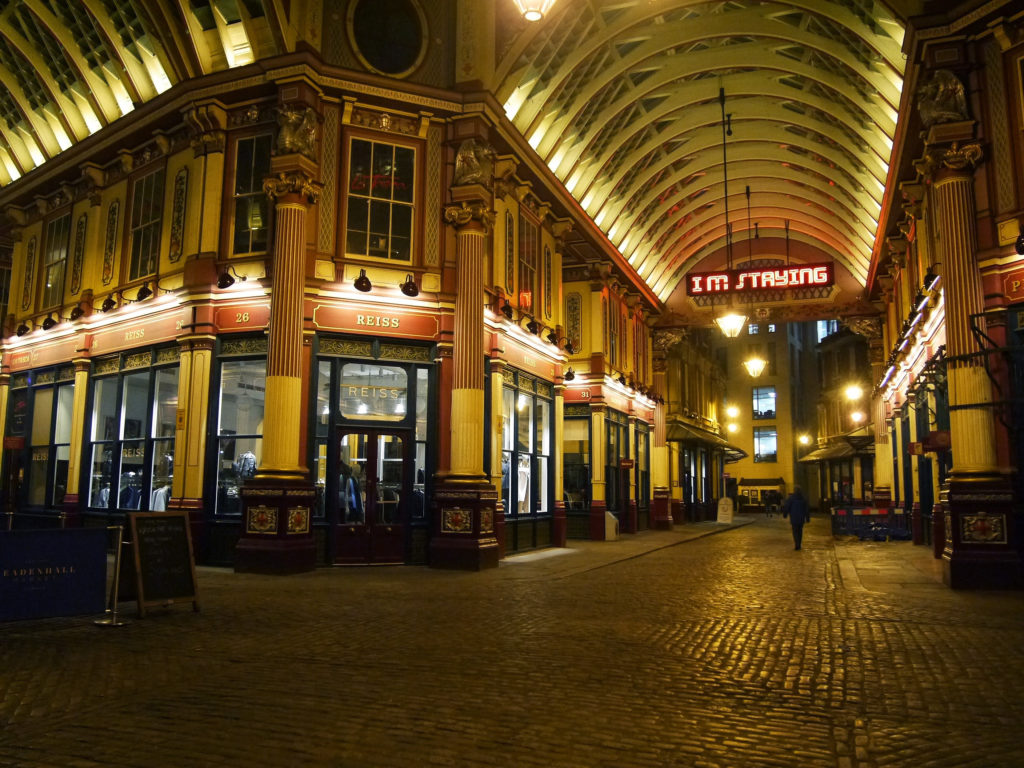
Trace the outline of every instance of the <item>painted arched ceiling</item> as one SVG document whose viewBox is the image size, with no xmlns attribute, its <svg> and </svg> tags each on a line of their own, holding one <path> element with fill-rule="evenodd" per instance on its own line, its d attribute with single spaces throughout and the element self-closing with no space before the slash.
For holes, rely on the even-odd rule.
<svg viewBox="0 0 1024 768">
<path fill-rule="evenodd" d="M 183 80 L 240 65 L 280 52 L 287 44 L 288 29 L 272 11 L 280 5 L 256 0 L 37 0 L 0 0 L 0 186 L 10 183 Z"/>
<path fill-rule="evenodd" d="M 727 265 L 726 231 L 732 228 L 734 252 L 756 223 L 758 236 L 781 242 L 785 232 L 806 259 L 831 260 L 859 286 L 865 286 L 880 214 L 902 86 L 902 23 L 882 5 L 872 0 L 816 0 L 699 2 L 695 0 L 559 0 L 547 17 L 515 38 L 499 62 L 497 94 L 509 118 L 661 300 L 667 300 L 687 271 Z M 722 96 L 731 127 L 723 155 Z"/>
</svg>

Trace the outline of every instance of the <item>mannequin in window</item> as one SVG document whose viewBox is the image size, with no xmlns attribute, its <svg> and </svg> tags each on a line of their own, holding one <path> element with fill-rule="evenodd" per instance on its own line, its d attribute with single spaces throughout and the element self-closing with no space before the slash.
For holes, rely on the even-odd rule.
<svg viewBox="0 0 1024 768">
<path fill-rule="evenodd" d="M 241 478 L 248 478 L 255 475 L 257 467 L 257 463 L 255 455 L 252 451 L 247 450 L 241 454 L 236 462 L 236 468 Z"/>
<path fill-rule="evenodd" d="M 531 513 L 530 506 L 530 456 L 521 456 L 519 460 L 518 475 L 518 514 L 525 515 Z"/>
</svg>

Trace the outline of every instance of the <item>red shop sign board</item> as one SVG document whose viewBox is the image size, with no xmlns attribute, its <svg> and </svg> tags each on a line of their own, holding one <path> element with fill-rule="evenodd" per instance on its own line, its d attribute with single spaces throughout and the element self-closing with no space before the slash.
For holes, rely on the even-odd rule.
<svg viewBox="0 0 1024 768">
<path fill-rule="evenodd" d="M 390 307 L 367 305 L 356 307 L 331 304 L 316 304 L 313 309 L 313 323 L 320 330 L 357 333 L 386 337 L 397 337 L 434 340 L 439 332 L 438 319 L 436 315 L 419 312 L 398 307 Z"/>
<path fill-rule="evenodd" d="M 511 365 L 526 372 L 531 373 L 549 382 L 554 379 L 555 371 L 555 364 L 551 360 L 536 352 L 520 344 L 513 339 L 505 337 L 503 341 L 505 352 L 504 359 Z"/>
<path fill-rule="evenodd" d="M 65 362 L 69 362 L 76 356 L 76 352 L 82 340 L 79 335 L 50 344 L 34 344 L 30 347 L 10 352 L 6 357 L 5 362 L 12 372 L 30 369 Z"/>
<path fill-rule="evenodd" d="M 178 338 L 182 334 L 184 327 L 191 322 L 191 310 L 187 307 L 154 317 L 120 324 L 94 332 L 90 353 L 94 356 L 136 347 L 150 346 Z"/>
<path fill-rule="evenodd" d="M 1006 273 L 1003 277 L 1004 292 L 1009 300 L 1018 301 L 1024 299 L 1024 268 L 1019 268 Z"/>
<path fill-rule="evenodd" d="M 242 305 L 221 306 L 216 308 L 214 315 L 214 323 L 219 330 L 228 332 L 246 330 L 261 330 L 268 326 L 270 311 L 268 302 L 250 303 Z"/>
</svg>

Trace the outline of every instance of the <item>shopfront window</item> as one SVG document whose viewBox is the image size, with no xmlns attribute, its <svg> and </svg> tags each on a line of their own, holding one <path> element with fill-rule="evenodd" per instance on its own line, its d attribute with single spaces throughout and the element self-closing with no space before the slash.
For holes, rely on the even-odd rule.
<svg viewBox="0 0 1024 768">
<path fill-rule="evenodd" d="M 563 426 L 563 473 L 564 501 L 568 514 L 589 510 L 591 488 L 590 449 L 590 420 L 588 416 L 583 418 L 565 418 Z"/>
<path fill-rule="evenodd" d="M 130 511 L 138 510 L 159 511 L 168 508 L 173 480 L 175 420 L 177 405 L 178 365 L 137 369 L 93 379 L 91 422 L 89 426 L 90 452 L 88 503 L 91 508 Z"/>
<path fill-rule="evenodd" d="M 245 483 L 255 475 L 261 461 L 265 403 L 266 371 L 266 359 L 251 360 L 226 360 L 221 363 L 216 454 L 217 458 L 217 499 L 216 514 L 221 515 L 236 515 L 241 513 L 241 490 Z"/>
<path fill-rule="evenodd" d="M 402 497 L 402 513 L 412 522 L 425 522 L 427 514 L 426 487 L 430 468 L 428 458 L 430 385 L 428 367 L 360 361 L 352 361 L 322 357 L 317 363 L 317 377 L 313 471 L 318 490 L 317 517 L 326 520 L 334 506 L 345 501 L 341 488 L 344 463 L 349 471 L 359 460 L 356 456 L 365 458 L 365 441 L 383 434 L 380 473 L 381 480 L 398 487 Z M 410 465 L 394 452 L 409 440 L 414 444 Z M 339 455 L 340 444 L 348 449 L 348 456 Z"/>
<path fill-rule="evenodd" d="M 616 513 L 623 513 L 627 510 L 629 499 L 629 475 L 622 465 L 624 459 L 629 458 L 628 431 L 627 417 L 622 413 L 608 409 L 605 420 L 606 428 L 606 501 L 609 511 Z"/>
<path fill-rule="evenodd" d="M 55 386 L 40 387 L 33 390 L 32 419 L 30 442 L 30 463 L 28 475 L 27 504 L 34 507 L 57 507 L 62 503 L 67 490 L 68 465 L 70 458 L 70 438 L 73 397 L 73 384 L 69 382 Z"/>
<path fill-rule="evenodd" d="M 519 388 L 507 386 L 502 391 L 503 444 L 502 449 L 502 491 L 507 517 L 522 518 L 548 514 L 551 509 L 551 401 L 532 390 L 536 384 L 535 380 L 518 375 Z"/>
<path fill-rule="evenodd" d="M 638 506 L 645 510 L 649 507 L 650 495 L 650 489 L 649 442 L 650 428 L 645 424 L 638 424 L 636 430 L 636 490 Z"/>
</svg>

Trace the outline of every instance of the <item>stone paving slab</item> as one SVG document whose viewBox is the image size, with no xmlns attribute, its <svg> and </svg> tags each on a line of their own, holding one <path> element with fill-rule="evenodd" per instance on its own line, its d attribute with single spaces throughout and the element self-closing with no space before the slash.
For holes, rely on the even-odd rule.
<svg viewBox="0 0 1024 768">
<path fill-rule="evenodd" d="M 445 572 L 413 567 L 324 569 L 289 578 L 198 568 L 200 614 L 175 604 L 121 628 L 96 628 L 89 619 L 57 619 L 0 625 L 0 766 L 23 768 L 314 766 L 353 768 L 392 766 L 743 767 L 1024 766 L 1024 747 L 1015 728 L 1024 716 L 1024 596 L 1017 593 L 968 593 L 882 584 L 882 571 L 904 572 L 923 549 L 834 543 L 825 520 L 816 519 L 806 528 L 804 549 L 794 553 L 786 521 L 758 519 L 723 530 L 709 527 L 639 534 L 614 543 L 573 545 L 570 553 L 519 558 L 484 573 Z"/>
</svg>

